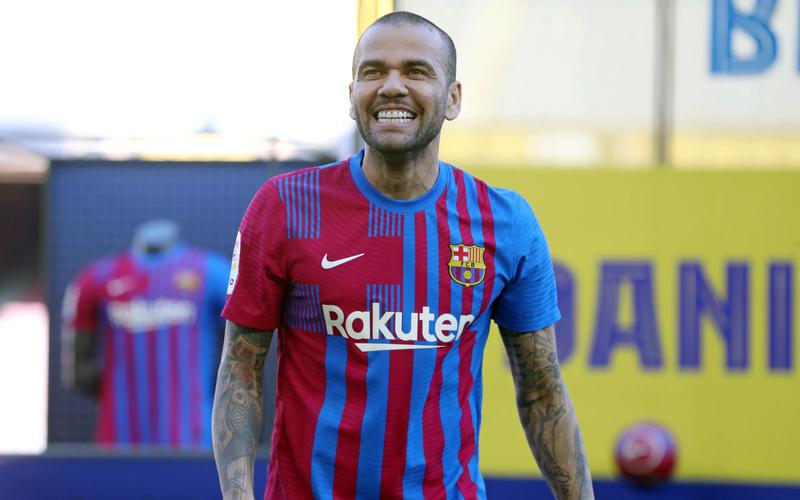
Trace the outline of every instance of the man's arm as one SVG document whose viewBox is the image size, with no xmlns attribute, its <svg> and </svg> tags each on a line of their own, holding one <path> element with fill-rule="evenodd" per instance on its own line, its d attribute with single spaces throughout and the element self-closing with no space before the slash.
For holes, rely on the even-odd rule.
<svg viewBox="0 0 800 500">
<path fill-rule="evenodd" d="M 555 332 L 553 325 L 533 332 L 517 333 L 501 328 L 501 334 L 507 353 L 516 389 L 518 411 L 530 447 L 542 473 L 557 499 L 594 499 L 592 481 L 583 446 L 575 411 L 562 379 L 556 351 Z"/>
<path fill-rule="evenodd" d="M 263 414 L 262 389 L 263 369 L 273 332 L 253 329 L 228 321 L 226 325 L 224 346 L 216 385 L 212 416 L 213 449 L 224 499 L 254 499 L 253 482 L 255 454 L 260 434 Z"/>
<path fill-rule="evenodd" d="M 73 380 L 75 388 L 94 398 L 98 397 L 100 384 L 100 370 L 96 361 L 97 337 L 95 334 L 87 332 L 76 332 L 73 342 L 74 356 L 74 367 Z"/>
</svg>

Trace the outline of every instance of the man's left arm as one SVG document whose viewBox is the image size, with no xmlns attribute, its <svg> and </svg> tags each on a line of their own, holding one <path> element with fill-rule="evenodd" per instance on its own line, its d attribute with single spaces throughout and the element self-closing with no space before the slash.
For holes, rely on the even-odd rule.
<svg viewBox="0 0 800 500">
<path fill-rule="evenodd" d="M 506 349 L 515 385 L 518 411 L 529 445 L 542 473 L 557 499 L 594 499 L 591 475 L 587 462 L 575 411 L 563 381 L 557 356 L 554 325 L 540 330 L 524 333 L 513 332 L 500 327 L 501 336 Z"/>
</svg>

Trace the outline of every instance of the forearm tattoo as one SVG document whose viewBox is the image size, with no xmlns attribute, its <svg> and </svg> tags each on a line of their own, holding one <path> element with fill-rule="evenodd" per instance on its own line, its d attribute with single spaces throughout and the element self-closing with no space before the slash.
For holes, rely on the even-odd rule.
<svg viewBox="0 0 800 500">
<path fill-rule="evenodd" d="M 529 445 L 545 479 L 556 497 L 560 499 L 594 499 L 591 477 L 585 455 L 575 412 L 563 382 L 557 356 L 553 326 L 541 330 L 520 334 L 501 329 L 501 335 L 508 355 L 510 367 L 516 388 L 518 410 Z"/>
<path fill-rule="evenodd" d="M 226 327 L 224 348 L 218 374 L 213 407 L 212 420 L 213 448 L 223 496 L 226 499 L 253 498 L 253 471 L 256 449 L 260 433 L 263 413 L 262 393 L 262 377 L 264 364 L 273 332 L 252 329 L 228 322 Z"/>
</svg>

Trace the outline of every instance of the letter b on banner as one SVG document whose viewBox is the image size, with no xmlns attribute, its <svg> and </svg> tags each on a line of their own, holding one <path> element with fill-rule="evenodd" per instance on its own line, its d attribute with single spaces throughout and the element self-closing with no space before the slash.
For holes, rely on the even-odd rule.
<svg viewBox="0 0 800 500">
<path fill-rule="evenodd" d="M 776 61 L 778 46 L 777 39 L 770 24 L 778 0 L 756 0 L 754 8 L 749 12 L 744 12 L 738 9 L 735 0 L 713 0 L 712 25 L 712 73 L 747 75 L 761 73 L 770 67 Z M 755 46 L 754 52 L 747 54 L 736 54 L 733 40 L 736 31 L 750 38 Z"/>
</svg>

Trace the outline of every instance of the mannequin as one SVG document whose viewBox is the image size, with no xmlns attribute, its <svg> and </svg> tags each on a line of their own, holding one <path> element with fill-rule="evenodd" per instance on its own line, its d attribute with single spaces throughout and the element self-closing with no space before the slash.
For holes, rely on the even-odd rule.
<svg viewBox="0 0 800 500">
<path fill-rule="evenodd" d="M 73 373 L 66 373 L 67 381 L 71 380 L 75 388 L 94 398 L 98 397 L 100 388 L 101 370 L 97 357 L 99 336 L 87 331 L 75 331 L 72 344 Z M 180 229 L 176 222 L 166 219 L 160 219 L 143 222 L 135 228 L 132 243 L 133 252 L 153 256 L 163 254 L 175 247 L 179 241 Z M 69 349 L 69 343 L 64 347 Z"/>
</svg>

